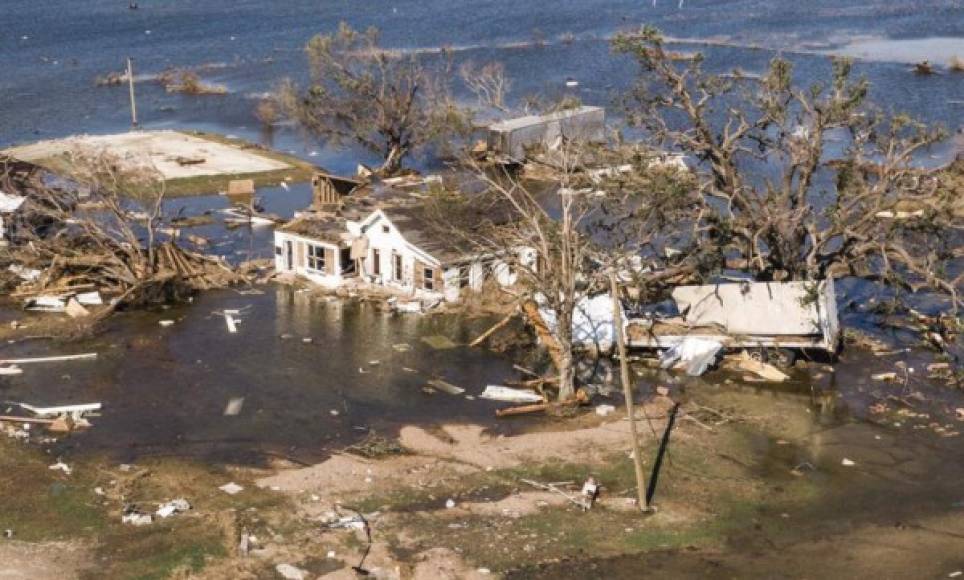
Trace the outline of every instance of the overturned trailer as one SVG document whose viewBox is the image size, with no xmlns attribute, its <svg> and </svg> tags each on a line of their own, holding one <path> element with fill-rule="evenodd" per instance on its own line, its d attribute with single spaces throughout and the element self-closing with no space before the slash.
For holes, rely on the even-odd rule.
<svg viewBox="0 0 964 580">
<path fill-rule="evenodd" d="M 742 282 L 676 287 L 671 294 L 679 315 L 669 316 L 642 316 L 630 318 L 625 324 L 627 345 L 632 348 L 670 348 L 689 338 L 700 338 L 718 342 L 728 349 L 747 349 L 783 359 L 776 362 L 792 362 L 798 350 L 821 350 L 831 354 L 836 353 L 840 340 L 840 333 L 833 279 L 818 282 Z"/>
</svg>

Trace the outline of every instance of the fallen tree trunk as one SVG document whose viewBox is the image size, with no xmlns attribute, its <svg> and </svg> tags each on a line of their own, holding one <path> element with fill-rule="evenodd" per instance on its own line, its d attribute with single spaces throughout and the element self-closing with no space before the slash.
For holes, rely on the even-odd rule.
<svg viewBox="0 0 964 580">
<path fill-rule="evenodd" d="M 557 369 L 562 367 L 562 348 L 558 341 L 552 333 L 539 312 L 538 306 L 533 300 L 528 300 L 523 303 L 522 308 L 525 315 L 534 328 L 539 339 L 546 347 L 553 362 Z"/>
</svg>

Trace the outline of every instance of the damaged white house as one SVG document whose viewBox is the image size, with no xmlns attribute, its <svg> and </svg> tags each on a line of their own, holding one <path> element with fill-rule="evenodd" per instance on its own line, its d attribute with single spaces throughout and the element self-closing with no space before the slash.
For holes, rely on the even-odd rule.
<svg viewBox="0 0 964 580">
<path fill-rule="evenodd" d="M 329 288 L 350 284 L 379 286 L 417 299 L 443 299 L 451 302 L 458 301 L 465 291 L 481 291 L 486 280 L 492 280 L 503 286 L 511 286 L 519 277 L 512 264 L 518 263 L 532 266 L 535 261 L 534 251 L 522 248 L 512 261 L 472 252 L 456 241 L 437 235 L 425 217 L 422 204 L 409 194 L 397 192 L 380 203 L 365 199 L 337 212 L 304 213 L 275 231 L 275 249 L 276 271 L 289 273 Z"/>
</svg>

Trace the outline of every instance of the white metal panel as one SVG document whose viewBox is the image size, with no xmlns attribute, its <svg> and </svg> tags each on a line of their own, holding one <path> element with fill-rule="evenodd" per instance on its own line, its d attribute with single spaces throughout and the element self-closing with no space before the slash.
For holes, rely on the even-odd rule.
<svg viewBox="0 0 964 580">
<path fill-rule="evenodd" d="M 688 324 L 694 326 L 705 326 L 718 325 L 729 334 L 777 336 L 823 334 L 824 327 L 821 314 L 829 314 L 826 305 L 820 306 L 826 299 L 818 284 L 810 282 L 757 282 L 677 287 L 672 295 Z"/>
</svg>

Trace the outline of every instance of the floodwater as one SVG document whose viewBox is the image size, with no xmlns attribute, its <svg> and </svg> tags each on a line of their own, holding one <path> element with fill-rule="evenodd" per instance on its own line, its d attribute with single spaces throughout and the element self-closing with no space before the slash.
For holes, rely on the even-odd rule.
<svg viewBox="0 0 964 580">
<path fill-rule="evenodd" d="M 380 0 L 361 3 L 344 0 L 292 0 L 270 3 L 257 0 L 207 0 L 202 3 L 171 0 L 142 0 L 135 11 L 119 0 L 82 0 L 54 4 L 24 0 L 6 0 L 0 37 L 0 146 L 79 133 L 110 133 L 129 128 L 127 87 L 94 87 L 95 76 L 122 69 L 126 57 L 134 56 L 138 75 L 151 75 L 171 66 L 197 66 L 205 80 L 225 85 L 231 93 L 222 97 L 197 97 L 167 94 L 155 84 L 143 82 L 138 85 L 140 119 L 144 127 L 201 129 L 266 141 L 336 171 L 353 171 L 356 163 L 373 161 L 363 150 L 338 150 L 306 140 L 291 130 L 281 129 L 264 136 L 251 113 L 258 99 L 285 77 L 304 78 L 303 45 L 315 33 L 331 31 L 343 20 L 358 28 L 379 26 L 385 46 L 436 53 L 441 46 L 454 49 L 456 61 L 503 61 L 514 81 L 509 98 L 517 100 L 534 92 L 555 95 L 572 91 L 589 104 L 611 105 L 615 94 L 632 83 L 633 65 L 610 54 L 607 38 L 617 31 L 649 23 L 707 53 L 711 68 L 758 71 L 779 52 L 796 61 L 802 83 L 829 78 L 827 51 L 838 49 L 865 58 L 856 69 L 873 83 L 872 96 L 885 107 L 906 111 L 955 130 L 960 126 L 962 76 L 947 74 L 921 78 L 908 72 L 906 49 L 913 47 L 913 56 L 944 63 L 964 35 L 964 10 L 958 0 L 917 0 L 896 3 L 879 0 L 793 2 L 789 0 L 731 0 L 637 1 L 567 0 L 547 5 L 490 0 L 472 2 Z M 844 48 L 856 39 L 866 43 L 857 52 Z M 564 88 L 569 77 L 580 81 L 577 89 Z"/>
<path fill-rule="evenodd" d="M 489 383 L 500 383 L 513 374 L 509 360 L 485 350 L 462 347 L 487 326 L 487 319 L 470 321 L 446 315 L 399 315 L 382 312 L 370 304 L 317 296 L 286 286 L 265 286 L 263 294 L 239 294 L 233 291 L 211 292 L 186 305 L 161 311 L 121 314 L 110 321 L 105 332 L 92 339 L 62 345 L 48 342 L 27 342 L 3 347 L 3 357 L 38 356 L 63 353 L 98 352 L 98 359 L 26 366 L 23 375 L 0 379 L 0 400 L 28 402 L 37 405 L 102 402 L 105 408 L 92 429 L 61 441 L 58 451 L 76 453 L 103 452 L 122 461 L 145 455 L 176 454 L 243 463 L 259 463 L 266 452 L 279 453 L 304 461 L 317 460 L 367 434 L 369 428 L 389 437 L 402 424 L 470 421 L 493 425 L 495 403 L 423 390 L 428 380 L 437 377 L 466 389 L 465 395 L 477 395 Z M 229 333 L 223 316 L 214 313 L 226 309 L 241 309 L 237 333 Z M 244 398 L 239 415 L 225 416 L 230 399 Z M 175 320 L 173 326 L 161 327 L 159 320 Z M 445 337 L 440 348 L 436 337 Z"/>
</svg>

